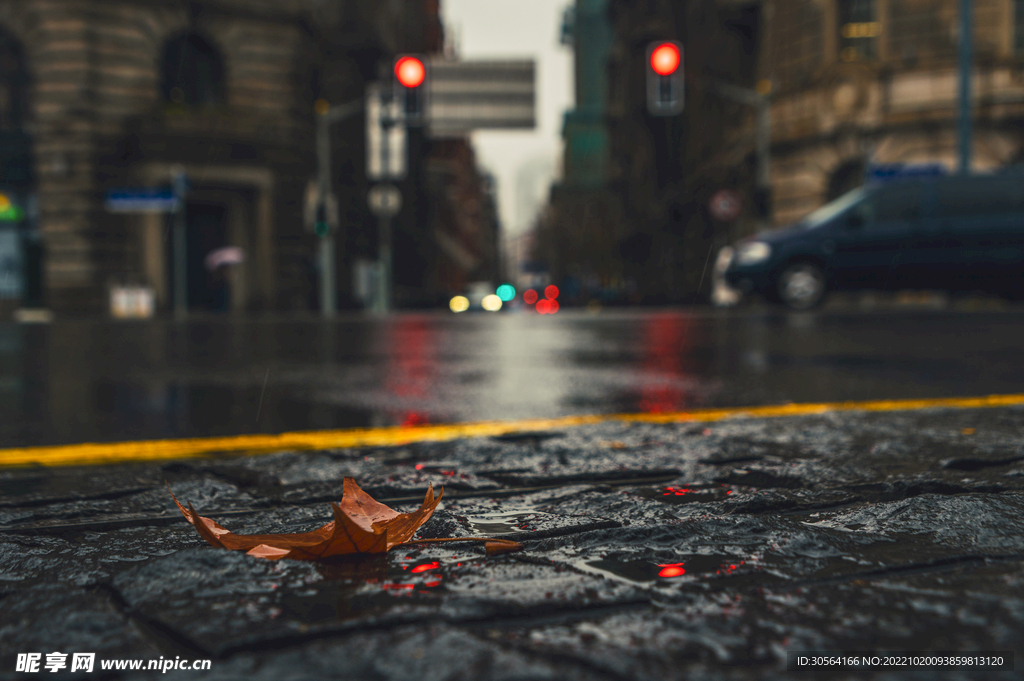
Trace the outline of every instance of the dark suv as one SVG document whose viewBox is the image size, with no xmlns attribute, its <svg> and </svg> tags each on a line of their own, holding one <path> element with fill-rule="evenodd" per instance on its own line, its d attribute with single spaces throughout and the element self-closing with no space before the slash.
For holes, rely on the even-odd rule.
<svg viewBox="0 0 1024 681">
<path fill-rule="evenodd" d="M 996 175 L 950 176 L 907 179 L 855 189 L 783 230 L 757 235 L 737 244 L 725 274 L 726 282 L 745 293 L 755 292 L 794 309 L 810 309 L 822 303 L 829 290 L 890 289 L 916 289 L 995 292 L 1014 299 L 1024 297 L 1024 173 L 1007 173 Z"/>
</svg>

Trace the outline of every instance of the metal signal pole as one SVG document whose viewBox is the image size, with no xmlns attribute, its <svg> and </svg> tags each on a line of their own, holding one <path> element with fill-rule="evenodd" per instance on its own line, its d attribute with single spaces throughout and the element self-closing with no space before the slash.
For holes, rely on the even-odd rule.
<svg viewBox="0 0 1024 681">
<path fill-rule="evenodd" d="M 960 0 L 959 70 L 959 173 L 964 174 L 969 174 L 971 165 L 972 123 L 971 85 L 973 60 L 972 51 L 973 30 L 972 25 L 972 5 L 971 0 Z"/>
<path fill-rule="evenodd" d="M 350 117 L 360 112 L 364 106 L 364 101 L 359 99 L 332 108 L 325 100 L 317 100 L 315 108 L 317 114 L 316 129 L 317 175 L 317 195 L 316 233 L 321 237 L 317 248 L 320 267 L 320 285 L 321 315 L 326 318 L 332 317 L 336 309 L 336 271 L 334 238 L 328 220 L 328 212 L 327 201 L 330 194 L 331 176 L 330 125 Z"/>
</svg>

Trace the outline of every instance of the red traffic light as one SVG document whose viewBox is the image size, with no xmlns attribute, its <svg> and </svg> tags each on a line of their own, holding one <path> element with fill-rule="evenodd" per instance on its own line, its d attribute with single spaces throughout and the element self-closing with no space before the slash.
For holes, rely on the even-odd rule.
<svg viewBox="0 0 1024 681">
<path fill-rule="evenodd" d="M 671 43 L 663 43 L 654 49 L 650 59 L 651 67 L 657 75 L 666 76 L 673 74 L 679 66 L 680 60 L 680 55 L 678 47 Z"/>
<path fill-rule="evenodd" d="M 425 78 L 425 68 L 421 60 L 415 57 L 407 56 L 398 60 L 395 66 L 395 74 L 399 82 L 402 85 L 408 88 L 415 88 L 422 84 Z"/>
</svg>

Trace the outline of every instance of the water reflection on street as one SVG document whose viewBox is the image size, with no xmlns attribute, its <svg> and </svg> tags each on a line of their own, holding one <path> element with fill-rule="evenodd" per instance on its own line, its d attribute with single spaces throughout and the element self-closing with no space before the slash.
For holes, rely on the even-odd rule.
<svg viewBox="0 0 1024 681">
<path fill-rule="evenodd" d="M 317 320 L 195 320 L 183 325 L 167 321 L 129 323 L 62 321 L 49 325 L 0 324 L 0 446 L 12 446 L 452 422 L 620 412 L 660 412 L 707 407 L 814 401 L 957 396 L 1022 391 L 1024 367 L 1018 360 L 1017 340 L 1024 329 L 1024 315 L 1018 312 L 774 313 L 751 311 L 661 311 L 563 312 L 556 315 L 499 314 L 495 315 L 399 314 L 388 318 L 342 317 L 328 324 Z"/>
</svg>

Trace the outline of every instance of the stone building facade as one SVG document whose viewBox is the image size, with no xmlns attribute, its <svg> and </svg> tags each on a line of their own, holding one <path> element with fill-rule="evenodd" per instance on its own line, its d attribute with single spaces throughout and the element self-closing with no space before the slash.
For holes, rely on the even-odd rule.
<svg viewBox="0 0 1024 681">
<path fill-rule="evenodd" d="M 742 133 L 745 122 L 753 122 L 753 110 L 723 97 L 715 90 L 719 82 L 752 90 L 756 81 L 759 5 L 742 0 L 610 0 L 608 9 L 614 35 L 607 61 L 607 127 L 610 147 L 607 186 L 621 206 L 621 233 L 617 248 L 627 288 L 636 290 L 631 299 L 654 303 L 690 303 L 708 298 L 710 270 L 709 253 L 732 237 L 736 221 L 719 222 L 708 213 L 708 202 L 719 189 L 733 189 L 742 197 L 752 197 L 755 173 L 754 138 Z M 678 116 L 654 117 L 647 110 L 647 45 L 659 40 L 674 40 L 684 45 L 685 108 Z M 746 201 L 739 222 L 752 225 L 755 218 L 751 199 Z"/>
<path fill-rule="evenodd" d="M 177 168 L 186 171 L 190 185 L 188 212 L 190 307 L 203 308 L 209 293 L 201 258 L 211 249 L 230 244 L 244 249 L 245 263 L 235 268 L 227 308 L 235 310 L 314 308 L 315 275 L 312 266 L 316 237 L 303 226 L 303 200 L 315 169 L 313 104 L 321 97 L 336 105 L 362 96 L 367 82 L 376 78 L 378 65 L 396 53 L 440 51 L 442 42 L 437 0 L 192 0 L 6 0 L 0 4 L 0 186 L 28 207 L 21 229 L 39 236 L 45 248 L 42 276 L 47 305 L 60 314 L 92 314 L 103 310 L 111 281 L 134 280 L 153 286 L 164 310 L 170 299 L 168 217 L 161 214 L 117 214 L 104 209 L 104 195 L 112 188 L 167 186 Z M 339 284 L 345 290 L 350 255 L 375 252 L 375 224 L 365 207 L 364 121 L 360 115 L 332 130 L 334 188 L 340 201 Z M 398 223 L 417 219 L 407 211 Z"/>
<path fill-rule="evenodd" d="M 762 18 L 763 41 L 759 62 L 759 76 L 772 81 L 772 187 L 775 224 L 786 224 L 862 182 L 866 167 L 876 163 L 943 163 L 950 171 L 958 167 L 957 147 L 959 2 L 955 0 L 764 0 Z M 1020 0 L 974 0 L 973 146 L 972 170 L 984 170 L 1024 161 L 1024 3 Z"/>
</svg>

